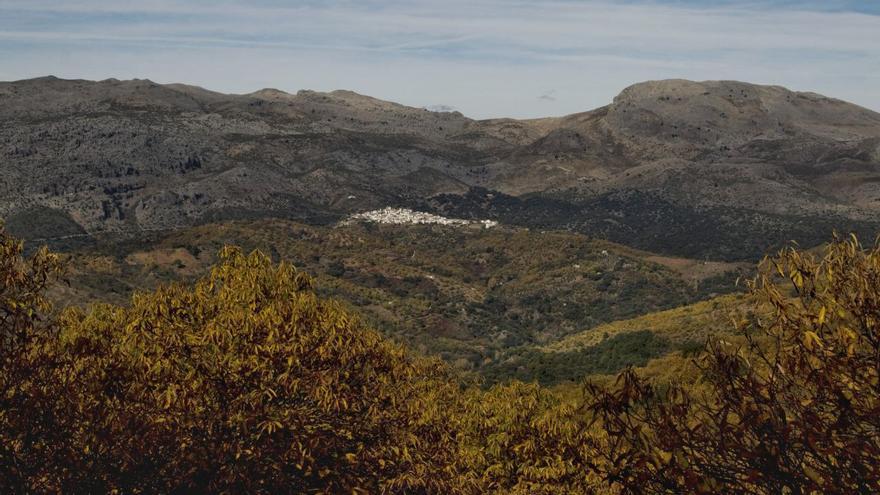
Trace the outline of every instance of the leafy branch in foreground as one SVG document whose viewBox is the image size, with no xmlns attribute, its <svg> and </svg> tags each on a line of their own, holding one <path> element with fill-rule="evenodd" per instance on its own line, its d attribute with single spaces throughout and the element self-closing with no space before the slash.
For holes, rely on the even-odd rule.
<svg viewBox="0 0 880 495">
<path fill-rule="evenodd" d="M 35 466 L 42 461 L 37 453 L 43 441 L 58 434 L 52 428 L 52 421 L 43 421 L 49 413 L 37 407 L 50 399 L 52 393 L 41 380 L 41 372 L 54 364 L 54 358 L 35 351 L 46 337 L 55 334 L 55 325 L 44 317 L 52 308 L 44 293 L 51 282 L 62 273 L 62 265 L 58 256 L 42 248 L 28 258 L 23 257 L 23 243 L 6 235 L 0 222 L 0 491 L 11 493 L 27 492 L 29 487 L 23 480 L 36 474 Z"/>
<path fill-rule="evenodd" d="M 432 361 L 408 357 L 404 350 L 365 328 L 333 302 L 318 298 L 310 289 L 311 279 L 287 264 L 273 265 L 267 257 L 226 248 L 212 273 L 191 287 L 173 285 L 134 297 L 129 308 L 98 304 L 87 311 L 70 308 L 59 317 L 57 333 L 45 331 L 36 326 L 36 311 L 43 308 L 42 291 L 55 260 L 42 252 L 27 265 L 17 257 L 18 244 L 4 241 L 4 317 L 3 387 L 1 488 L 14 492 L 183 492 L 314 493 L 440 492 L 456 490 L 450 467 L 454 452 L 441 405 L 453 389 L 443 367 Z"/>
<path fill-rule="evenodd" d="M 615 388 L 586 387 L 590 400 L 585 409 L 605 432 L 610 448 L 595 450 L 601 457 L 594 465 L 604 472 L 605 481 L 621 486 L 624 493 L 730 493 L 734 494 L 877 493 L 880 489 L 880 391 L 880 244 L 865 252 L 855 238 L 831 242 L 821 258 L 791 248 L 764 262 L 750 288 L 759 301 L 755 317 L 739 323 L 742 339 L 737 343 L 720 341 L 711 345 L 699 362 L 701 381 L 696 387 L 675 386 L 661 391 L 631 371 L 621 375 Z"/>
</svg>

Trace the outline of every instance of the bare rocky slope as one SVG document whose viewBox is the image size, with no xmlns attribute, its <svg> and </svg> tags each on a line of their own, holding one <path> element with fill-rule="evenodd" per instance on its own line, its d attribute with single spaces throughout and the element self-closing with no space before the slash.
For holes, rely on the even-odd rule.
<svg viewBox="0 0 880 495">
<path fill-rule="evenodd" d="M 246 95 L 227 95 L 185 85 L 162 85 L 144 80 L 73 81 L 50 77 L 0 84 L 0 212 L 13 232 L 31 239 L 85 240 L 100 234 L 133 234 L 238 218 L 282 217 L 313 223 L 332 223 L 349 214 L 389 206 L 416 208 L 455 218 L 488 219 L 540 229 L 567 229 L 653 251 L 681 256 L 747 260 L 791 239 L 810 245 L 826 240 L 833 229 L 874 236 L 880 224 L 880 113 L 816 94 L 735 82 L 652 81 L 628 87 L 606 107 L 565 117 L 523 121 L 504 119 L 474 121 L 459 114 L 412 108 L 344 91 L 287 93 L 270 88 Z"/>
</svg>

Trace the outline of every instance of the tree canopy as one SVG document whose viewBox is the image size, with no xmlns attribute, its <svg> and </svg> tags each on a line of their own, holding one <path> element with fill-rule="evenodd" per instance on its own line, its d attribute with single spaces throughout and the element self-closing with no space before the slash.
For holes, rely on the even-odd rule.
<svg viewBox="0 0 880 495">
<path fill-rule="evenodd" d="M 364 325 L 337 302 L 316 296 L 311 278 L 283 261 L 277 264 L 261 253 L 225 247 L 211 272 L 191 285 L 169 284 L 153 292 L 136 294 L 126 306 L 101 304 L 53 311 L 44 292 L 63 271 L 61 258 L 43 249 L 26 258 L 21 243 L 7 236 L 0 225 L 0 490 L 5 492 L 226 493 L 793 493 L 877 493 L 880 487 L 880 246 L 865 251 L 854 238 L 833 241 L 820 256 L 792 248 L 764 261 L 750 287 L 755 306 L 728 336 L 710 342 L 688 368 L 697 375 L 685 381 L 649 379 L 631 368 L 609 386 L 586 381 L 582 389 L 562 391 L 516 381 L 486 389 L 468 381 L 438 361 L 413 354 Z"/>
</svg>

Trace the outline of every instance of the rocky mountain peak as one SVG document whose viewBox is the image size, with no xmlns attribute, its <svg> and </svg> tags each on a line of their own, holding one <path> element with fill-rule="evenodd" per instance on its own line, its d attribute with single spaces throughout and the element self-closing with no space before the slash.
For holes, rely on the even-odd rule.
<svg viewBox="0 0 880 495">
<path fill-rule="evenodd" d="M 729 257 L 758 251 L 768 232 L 786 232 L 786 239 L 827 238 L 830 227 L 873 226 L 880 204 L 880 114 L 830 97 L 732 81 L 651 81 L 627 87 L 606 107 L 561 118 L 475 121 L 455 112 L 432 112 L 346 91 L 288 93 L 271 87 L 246 95 L 228 95 L 182 84 L 160 84 L 147 80 L 91 82 L 50 77 L 0 84 L 0 214 L 24 236 L 35 238 L 35 225 L 44 225 L 40 239 L 62 230 L 69 235 L 176 228 L 206 221 L 270 216 L 325 221 L 386 206 L 447 210 L 456 218 L 501 220 L 505 223 L 588 232 L 629 244 L 681 254 L 708 253 Z M 683 228 L 700 223 L 706 242 L 696 245 Z M 733 246 L 733 242 L 753 242 L 752 247 Z M 481 189 L 493 196 L 467 195 Z"/>
</svg>

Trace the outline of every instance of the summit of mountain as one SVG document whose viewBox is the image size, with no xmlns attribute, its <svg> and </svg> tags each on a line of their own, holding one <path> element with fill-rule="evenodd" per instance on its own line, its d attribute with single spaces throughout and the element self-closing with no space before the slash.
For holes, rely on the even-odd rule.
<svg viewBox="0 0 880 495">
<path fill-rule="evenodd" d="M 348 91 L 290 93 L 270 88 L 233 96 L 182 84 L 160 84 L 147 80 L 83 81 L 46 78 L 0 83 L 0 216 L 7 218 L 13 232 L 28 238 L 100 235 L 175 228 L 225 219 L 279 217 L 318 223 L 334 222 L 348 214 L 390 206 L 420 209 L 458 218 L 491 219 L 534 228 L 574 230 L 659 253 L 726 259 L 750 259 L 785 241 L 822 242 L 833 229 L 875 234 L 880 203 L 880 114 L 839 100 L 780 88 L 729 81 L 649 81 L 625 88 L 608 106 L 562 117 L 526 120 L 504 119 L 473 120 L 457 112 L 436 112 L 386 101 Z"/>
</svg>

